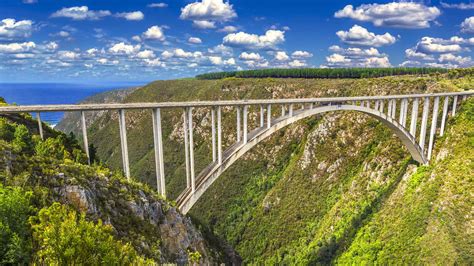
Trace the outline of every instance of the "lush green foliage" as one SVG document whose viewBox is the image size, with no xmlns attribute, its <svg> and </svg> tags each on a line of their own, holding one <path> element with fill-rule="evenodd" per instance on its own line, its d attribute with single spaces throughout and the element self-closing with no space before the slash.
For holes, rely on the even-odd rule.
<svg viewBox="0 0 474 266">
<path fill-rule="evenodd" d="M 32 194 L 29 192 L 25 192 L 19 188 L 3 187 L 0 183 L 0 265 L 11 264 L 27 264 L 30 260 L 32 249 L 31 235 L 30 228 L 28 224 L 28 217 L 34 213 L 34 209 L 30 203 Z"/>
<path fill-rule="evenodd" d="M 336 68 L 332 69 L 326 68 L 301 68 L 299 69 L 270 69 L 250 70 L 226 72 L 219 72 L 197 75 L 196 78 L 201 79 L 219 79 L 232 77 L 241 78 L 321 78 L 361 78 L 378 77 L 400 75 L 423 75 L 437 73 L 444 73 L 448 70 L 439 68 Z"/>
<path fill-rule="evenodd" d="M 130 244 L 124 244 L 114 239 L 112 235 L 112 227 L 105 225 L 99 220 L 97 224 L 85 220 L 84 213 L 78 216 L 76 212 L 63 205 L 55 203 L 49 207 L 40 210 L 37 217 L 33 217 L 31 221 L 34 237 L 38 250 L 35 258 L 39 264 L 56 265 L 82 265 L 86 264 L 95 265 L 145 265 L 145 259 L 139 256 Z M 150 260 L 147 264 L 153 264 Z"/>
</svg>

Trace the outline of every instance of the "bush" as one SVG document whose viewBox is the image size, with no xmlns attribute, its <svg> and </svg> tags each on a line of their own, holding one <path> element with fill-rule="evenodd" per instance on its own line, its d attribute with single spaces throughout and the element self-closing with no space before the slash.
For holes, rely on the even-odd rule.
<svg viewBox="0 0 474 266">
<path fill-rule="evenodd" d="M 58 203 L 53 203 L 50 207 L 41 209 L 38 216 L 31 219 L 34 240 L 38 250 L 36 260 L 37 264 L 72 265 L 111 265 L 152 264 L 152 262 L 140 257 L 130 244 L 125 244 L 113 238 L 111 226 L 105 225 L 99 220 L 97 224 L 86 221 L 84 213 L 78 216 L 76 211 Z"/>
<path fill-rule="evenodd" d="M 29 154 L 31 154 L 33 150 L 34 144 L 33 145 L 33 140 L 26 126 L 24 125 L 19 125 L 15 128 L 13 144 L 19 149 L 19 151 Z"/>
<path fill-rule="evenodd" d="M 26 193 L 19 188 L 3 187 L 0 183 L 0 265 L 11 264 L 27 264 L 30 260 L 32 249 L 31 234 L 28 219 L 34 210 L 30 204 L 31 194 L 30 192 Z"/>
</svg>

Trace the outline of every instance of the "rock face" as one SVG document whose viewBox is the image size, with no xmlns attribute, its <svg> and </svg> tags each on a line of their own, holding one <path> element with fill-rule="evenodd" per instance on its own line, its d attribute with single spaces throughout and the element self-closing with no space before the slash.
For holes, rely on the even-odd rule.
<svg viewBox="0 0 474 266">
<path fill-rule="evenodd" d="M 56 200 L 73 206 L 94 220 L 100 219 L 105 223 L 111 225 L 119 237 L 127 242 L 131 242 L 137 250 L 163 263 L 168 262 L 183 264 L 188 263 L 188 252 L 198 252 L 201 256 L 201 263 L 212 264 L 219 262 L 215 255 L 216 251 L 212 250 L 204 239 L 200 231 L 194 226 L 189 218 L 182 215 L 175 208 L 155 194 L 139 187 L 124 183 L 117 179 L 106 177 L 89 177 L 85 179 L 78 180 L 62 173 L 57 178 L 65 181 L 53 189 L 57 192 Z"/>
</svg>

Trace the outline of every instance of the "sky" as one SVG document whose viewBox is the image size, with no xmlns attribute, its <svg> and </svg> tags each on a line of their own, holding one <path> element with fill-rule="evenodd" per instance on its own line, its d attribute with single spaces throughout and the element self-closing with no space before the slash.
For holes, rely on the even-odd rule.
<svg viewBox="0 0 474 266">
<path fill-rule="evenodd" d="M 327 68 L 350 67 L 386 67 L 415 66 L 457 68 L 474 66 L 474 1 L 381 1 L 289 0 L 162 0 L 0 0 L 0 82 L 91 82 L 146 81 L 192 77 L 200 73 L 267 68 L 290 68 L 313 67 Z"/>
</svg>

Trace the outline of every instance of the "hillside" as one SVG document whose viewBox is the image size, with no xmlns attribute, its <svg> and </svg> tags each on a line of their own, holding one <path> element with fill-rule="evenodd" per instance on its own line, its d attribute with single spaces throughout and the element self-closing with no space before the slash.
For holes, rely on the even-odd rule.
<svg viewBox="0 0 474 266">
<path fill-rule="evenodd" d="M 87 166 L 85 154 L 81 151 L 75 139 L 45 126 L 48 138 L 42 142 L 36 132 L 36 122 L 28 115 L 7 115 L 0 118 L 0 264 L 65 264 L 116 265 L 120 264 L 149 265 L 165 262 L 183 264 L 191 262 L 214 263 L 222 262 L 227 260 L 225 255 L 206 241 L 199 230 L 194 226 L 189 218 L 182 216 L 170 202 L 166 201 L 145 185 L 133 182 L 127 182 L 120 173 L 112 171 L 101 165 Z"/>
<path fill-rule="evenodd" d="M 433 201 L 443 205 L 445 197 L 457 197 L 465 192 L 456 186 L 449 189 L 444 197 L 439 191 L 447 189 L 443 182 L 449 182 L 444 176 L 448 174 L 442 165 L 461 164 L 472 165 L 472 157 L 465 157 L 459 162 L 449 156 L 430 168 L 420 167 L 413 162 L 405 148 L 383 125 L 365 115 L 354 113 L 334 113 L 307 119 L 284 129 L 259 145 L 223 174 L 199 201 L 190 214 L 195 222 L 224 239 L 237 250 L 246 263 L 345 263 L 352 260 L 386 263 L 398 254 L 399 263 L 417 263 L 430 261 L 430 251 L 416 256 L 423 243 L 416 240 L 424 236 L 427 229 L 449 231 L 444 239 L 432 243 L 431 250 L 446 250 L 453 261 L 468 265 L 473 256 L 466 244 L 474 238 L 451 237 L 451 232 L 462 232 L 470 222 L 464 219 L 439 222 L 437 213 L 431 213 Z M 139 102 L 306 97 L 373 95 L 451 91 L 473 88 L 473 76 L 450 79 L 443 77 L 422 77 L 404 76 L 362 79 L 237 79 L 156 81 L 135 91 L 125 98 L 123 102 Z M 131 169 L 134 178 L 155 187 L 153 148 L 150 113 L 145 111 L 129 111 L 127 116 Z M 165 110 L 163 115 L 165 170 L 169 198 L 175 198 L 185 185 L 182 126 L 182 110 Z M 99 157 L 114 169 L 121 169 L 117 114 L 108 111 L 90 125 L 90 140 L 97 149 Z M 210 162 L 210 113 L 204 109 L 196 109 L 194 113 L 196 126 L 195 144 L 196 168 L 197 172 Z M 230 145 L 235 139 L 235 110 L 225 110 L 223 119 L 224 129 L 224 146 Z M 465 201 L 452 202 L 451 211 L 459 216 L 470 217 L 469 209 L 464 208 Z M 426 185 L 424 178 L 438 172 L 438 166 L 440 172 L 436 189 Z M 472 120 L 460 118 L 453 122 L 461 128 L 468 129 Z M 459 131 L 450 131 L 445 139 L 458 137 L 460 143 L 471 135 L 459 135 Z M 438 154 L 472 151 L 453 147 Z M 404 189 L 408 181 L 416 184 L 415 193 Z M 254 127 L 257 122 L 257 113 L 253 112 L 249 117 Z M 420 210 L 404 207 L 412 201 L 419 205 Z M 465 106 L 464 118 L 470 114 L 471 104 Z M 462 176 L 470 173 L 468 168 L 456 172 Z M 400 220 L 396 223 L 387 224 L 386 218 Z M 374 246 L 371 241 L 376 239 L 384 239 Z M 394 235 L 392 231 L 400 231 L 400 236 Z"/>
</svg>

